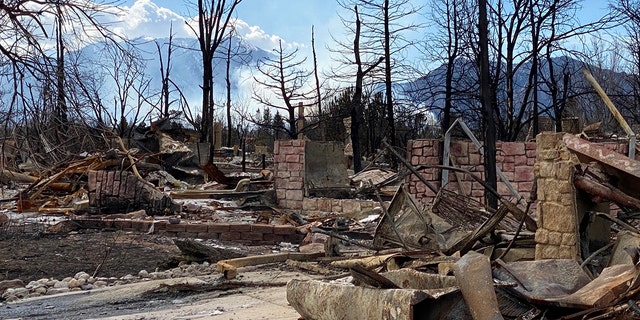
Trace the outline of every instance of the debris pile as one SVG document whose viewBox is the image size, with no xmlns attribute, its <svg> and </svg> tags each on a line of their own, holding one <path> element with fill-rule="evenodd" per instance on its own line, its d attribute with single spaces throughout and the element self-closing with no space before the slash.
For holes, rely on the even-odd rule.
<svg viewBox="0 0 640 320">
<path fill-rule="evenodd" d="M 372 240 L 357 240 L 349 236 L 349 227 L 333 228 L 330 232 L 312 227 L 310 231 L 330 236 L 325 241 L 340 248 L 329 252 L 329 246 L 325 246 L 325 257 L 315 259 L 318 266 L 343 269 L 349 275 L 334 281 L 292 280 L 287 285 L 287 300 L 304 319 L 556 319 L 611 319 L 640 317 L 640 309 L 636 301 L 640 298 L 640 232 L 633 221 L 640 198 L 637 183 L 640 163 L 602 147 L 568 134 L 551 134 L 542 138 L 554 151 L 547 152 L 541 145 L 538 150 L 545 160 L 537 170 L 538 180 L 546 184 L 543 192 L 534 192 L 525 209 L 501 197 L 498 211 L 487 208 L 482 204 L 444 188 L 437 191 L 436 200 L 428 206 L 418 202 L 400 185 L 390 204 L 382 208 Z M 569 187 L 570 219 L 560 222 L 574 232 L 566 235 L 542 220 L 546 214 L 550 222 L 556 211 L 548 204 L 538 205 L 537 222 L 528 211 L 537 194 L 545 195 L 547 203 L 563 199 L 562 183 L 551 184 L 546 182 L 565 174 Z M 561 246 L 580 248 L 571 258 L 554 258 L 536 259 L 539 250 L 547 250 L 557 242 Z M 618 209 L 617 214 L 596 211 L 610 202 Z M 564 256 L 563 252 L 549 251 L 543 254 Z M 417 169 L 406 164 L 411 172 L 419 174 Z M 458 168 L 451 167 L 447 169 L 470 174 Z M 354 245 L 365 249 L 353 250 Z"/>
</svg>

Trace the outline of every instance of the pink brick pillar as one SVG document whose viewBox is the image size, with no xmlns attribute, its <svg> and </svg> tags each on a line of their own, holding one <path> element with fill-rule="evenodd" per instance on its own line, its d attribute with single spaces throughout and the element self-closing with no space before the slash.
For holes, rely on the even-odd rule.
<svg viewBox="0 0 640 320">
<path fill-rule="evenodd" d="M 274 160 L 275 168 L 274 177 L 275 175 L 274 183 L 279 207 L 287 209 L 292 209 L 299 210 L 303 208 L 304 188 L 305 147 L 305 140 L 280 140 L 274 142 Z"/>
</svg>

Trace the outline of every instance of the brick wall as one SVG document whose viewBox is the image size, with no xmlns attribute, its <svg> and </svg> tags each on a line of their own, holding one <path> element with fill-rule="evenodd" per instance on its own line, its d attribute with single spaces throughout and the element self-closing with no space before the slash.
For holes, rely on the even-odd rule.
<svg viewBox="0 0 640 320">
<path fill-rule="evenodd" d="M 304 172 L 305 150 L 305 140 L 279 140 L 274 142 L 274 185 L 276 192 L 278 204 L 280 208 L 299 210 L 303 208 L 304 188 Z"/>
<path fill-rule="evenodd" d="M 534 180 L 533 166 L 536 158 L 536 144 L 532 142 L 497 142 L 496 147 L 496 160 L 505 177 L 524 199 L 528 199 Z M 450 165 L 467 170 L 480 177 L 484 178 L 484 171 L 483 158 L 478 149 L 471 141 L 451 141 L 450 150 L 451 158 Z M 413 140 L 408 143 L 407 156 L 413 166 L 442 164 L 443 144 L 441 140 Z M 447 189 L 469 196 L 478 201 L 483 202 L 484 189 L 482 185 L 466 174 L 449 171 Z M 422 202 L 429 203 L 437 196 L 414 175 L 410 175 L 406 182 L 409 188 L 409 192 Z M 441 183 L 442 169 L 428 168 L 421 171 L 423 177 L 433 185 L 436 189 L 440 189 Z M 505 183 L 498 178 L 497 190 L 499 194 L 508 198 L 513 198 L 512 194 Z"/>
<path fill-rule="evenodd" d="M 311 215 L 315 214 L 332 212 L 337 213 L 351 213 L 370 210 L 379 205 L 376 201 L 352 199 L 341 199 L 315 198 L 305 197 L 304 183 L 305 169 L 305 140 L 281 140 L 274 143 L 274 172 L 275 176 L 274 181 L 278 204 L 279 208 L 294 210 L 304 210 L 304 212 Z"/>
</svg>

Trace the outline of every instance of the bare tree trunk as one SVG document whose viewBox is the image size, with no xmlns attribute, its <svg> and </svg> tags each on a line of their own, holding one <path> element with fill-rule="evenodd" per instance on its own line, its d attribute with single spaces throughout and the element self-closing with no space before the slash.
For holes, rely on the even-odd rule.
<svg viewBox="0 0 640 320">
<path fill-rule="evenodd" d="M 483 111 L 484 133 L 484 160 L 485 178 L 487 185 L 491 187 L 495 190 L 497 189 L 496 162 L 496 137 L 494 119 L 494 109 L 490 87 L 489 59 L 488 50 L 488 33 L 487 4 L 487 0 L 478 0 L 479 10 L 479 21 L 478 26 L 479 30 L 480 64 L 480 93 L 482 101 Z M 498 200 L 496 196 L 489 192 L 485 192 L 485 198 L 488 206 L 496 210 L 498 205 Z"/>
<path fill-rule="evenodd" d="M 387 110 L 387 115 L 389 134 L 389 139 L 392 146 L 396 146 L 396 138 L 395 125 L 394 112 L 392 88 L 391 65 L 391 43 L 390 41 L 389 0 L 385 0 L 383 9 L 384 13 L 384 45 L 385 73 L 386 106 Z M 393 157 L 393 167 L 396 167 L 396 161 Z"/>
<path fill-rule="evenodd" d="M 56 48 L 57 54 L 56 76 L 57 84 L 57 102 L 56 113 L 55 115 L 57 124 L 59 127 L 58 133 L 62 131 L 68 121 L 67 116 L 67 108 L 64 83 L 65 85 L 65 79 L 64 46 L 62 24 L 62 11 L 59 3 L 57 6 L 57 21 L 56 40 L 57 44 Z"/>
<path fill-rule="evenodd" d="M 202 0 L 197 0 L 198 14 L 198 30 L 191 29 L 197 36 L 198 41 L 202 57 L 203 77 L 202 82 L 202 104 L 200 136 L 200 142 L 211 142 L 211 152 L 213 152 L 213 131 L 214 113 L 213 84 L 213 61 L 214 55 L 221 42 L 224 40 L 229 22 L 237 6 L 243 0 L 232 0 L 228 2 L 224 0 L 210 0 L 206 2 Z"/>
<path fill-rule="evenodd" d="M 455 64 L 458 57 L 459 50 L 458 21 L 459 21 L 457 3 L 454 2 L 453 5 L 446 3 L 447 19 L 447 24 L 451 24 L 447 30 L 447 47 L 446 49 L 448 53 L 446 69 L 445 84 L 445 95 L 442 124 L 441 125 L 441 129 L 443 134 L 448 130 L 452 122 L 451 115 L 451 111 L 453 107 L 452 101 L 453 97 L 453 77 L 455 69 Z"/>
<path fill-rule="evenodd" d="M 226 146 L 231 148 L 232 139 L 231 134 L 232 136 L 232 130 L 231 107 L 231 84 L 230 75 L 231 53 L 232 37 L 230 34 L 229 41 L 227 50 L 226 65 L 226 109 L 227 131 L 227 137 Z"/>
<path fill-rule="evenodd" d="M 533 138 L 539 133 L 539 128 L 538 83 L 539 54 L 539 48 L 538 50 L 539 40 L 539 30 L 538 23 L 535 22 L 534 4 L 534 0 L 530 0 L 530 12 L 532 44 L 532 49 L 533 51 L 530 82 L 530 85 L 532 85 L 532 90 L 533 117 L 532 122 L 533 130 Z"/>
<path fill-rule="evenodd" d="M 169 116 L 169 109 L 170 105 L 169 94 L 169 88 L 170 74 L 171 66 L 172 44 L 173 35 L 172 32 L 172 26 L 171 26 L 168 46 L 167 57 L 167 65 L 165 69 L 160 71 L 163 72 L 162 83 L 162 93 L 164 101 L 164 116 L 167 117 Z"/>
<path fill-rule="evenodd" d="M 375 63 L 364 70 L 363 69 L 360 53 L 360 38 L 361 22 L 359 18 L 357 6 L 355 7 L 356 21 L 356 26 L 354 42 L 354 50 L 355 60 L 357 67 L 356 81 L 352 100 L 351 117 L 351 135 L 353 154 L 353 162 L 354 172 L 358 174 L 362 169 L 360 132 L 360 128 L 362 121 L 363 108 L 362 103 L 363 81 L 365 75 L 379 64 L 384 61 L 384 57 L 382 57 Z"/>
<path fill-rule="evenodd" d="M 312 49 L 314 69 L 314 75 L 316 88 L 318 117 L 319 120 L 322 113 L 322 98 L 320 88 L 320 83 L 318 73 L 317 56 L 315 48 L 315 44 L 314 29 L 312 25 Z M 320 123 L 321 129 L 321 140 L 324 141 L 326 140 L 326 126 L 324 123 Z"/>
</svg>

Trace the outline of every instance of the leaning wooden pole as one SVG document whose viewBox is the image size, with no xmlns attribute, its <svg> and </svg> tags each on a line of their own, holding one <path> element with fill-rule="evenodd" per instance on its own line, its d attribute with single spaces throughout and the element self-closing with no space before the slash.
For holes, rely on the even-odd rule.
<svg viewBox="0 0 640 320">
<path fill-rule="evenodd" d="M 615 118 L 627 134 L 629 138 L 629 144 L 628 157 L 634 159 L 635 159 L 635 155 L 636 135 L 631 128 L 627 122 L 618 110 L 605 92 L 596 80 L 592 75 L 587 69 L 583 69 L 583 73 L 587 79 L 594 88 L 610 111 Z"/>
</svg>

